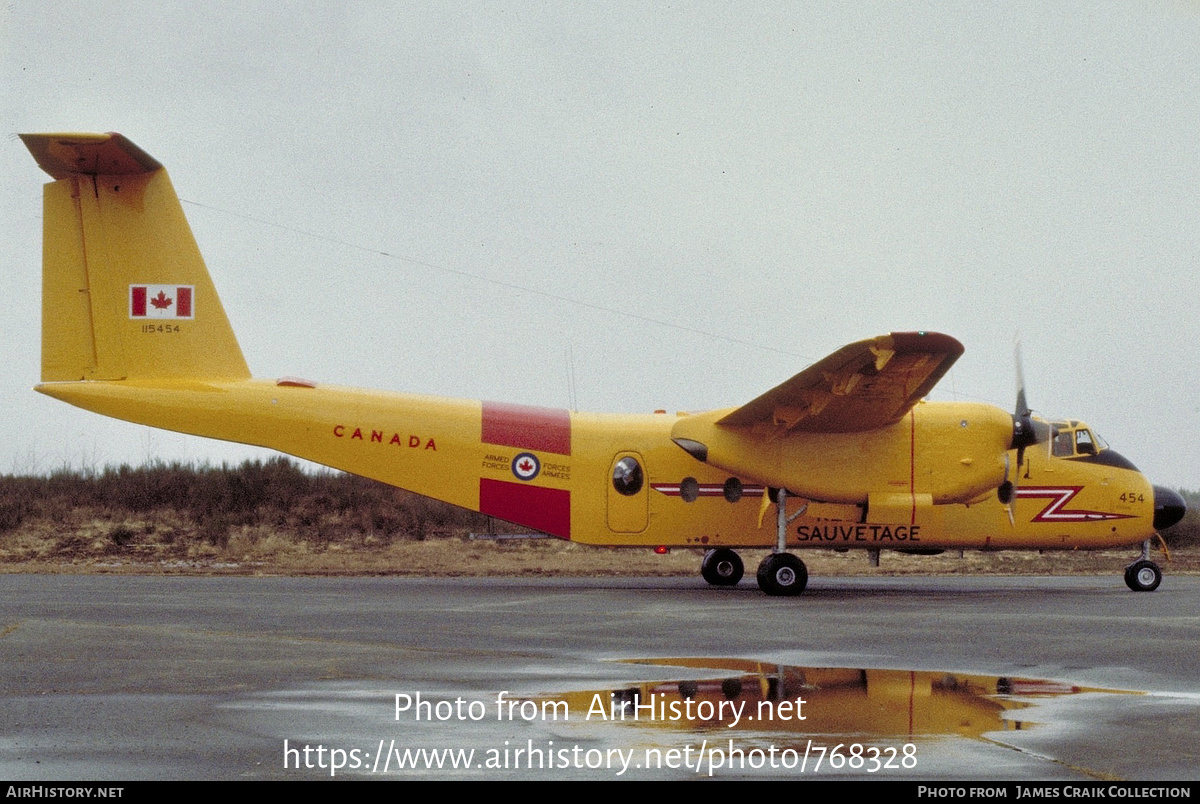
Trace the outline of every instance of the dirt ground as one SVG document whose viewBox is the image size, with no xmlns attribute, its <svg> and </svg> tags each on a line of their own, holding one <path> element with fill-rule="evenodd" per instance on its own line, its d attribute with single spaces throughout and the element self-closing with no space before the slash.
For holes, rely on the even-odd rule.
<svg viewBox="0 0 1200 804">
<path fill-rule="evenodd" d="M 236 538 L 223 547 L 191 549 L 185 555 L 130 549 L 74 550 L 56 555 L 10 549 L 0 551 L 0 573 L 62 573 L 302 575 L 489 576 L 686 576 L 698 574 L 702 550 L 676 549 L 661 555 L 647 549 L 598 548 L 551 539 L 491 540 L 456 536 L 378 545 L 330 543 L 316 547 L 306 543 L 282 545 L 259 539 L 242 547 Z M 871 566 L 868 555 L 861 551 L 797 550 L 814 575 L 876 575 L 969 574 L 1020 575 L 1116 575 L 1138 555 L 1134 548 L 1113 551 L 1013 552 L 949 551 L 937 556 L 916 556 L 884 551 L 878 568 Z M 1156 546 L 1152 556 L 1168 574 L 1200 574 L 1200 549 L 1189 548 L 1171 552 L 1169 561 Z M 752 575 L 765 550 L 741 550 L 748 577 Z"/>
</svg>

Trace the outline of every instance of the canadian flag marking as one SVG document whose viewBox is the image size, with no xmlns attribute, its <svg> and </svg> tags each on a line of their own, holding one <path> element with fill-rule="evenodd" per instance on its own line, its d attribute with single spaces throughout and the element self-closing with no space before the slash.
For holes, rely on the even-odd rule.
<svg viewBox="0 0 1200 804">
<path fill-rule="evenodd" d="M 153 319 L 190 320 L 194 319 L 194 286 L 187 285 L 144 284 L 129 286 L 129 318 L 134 319 Z"/>
</svg>

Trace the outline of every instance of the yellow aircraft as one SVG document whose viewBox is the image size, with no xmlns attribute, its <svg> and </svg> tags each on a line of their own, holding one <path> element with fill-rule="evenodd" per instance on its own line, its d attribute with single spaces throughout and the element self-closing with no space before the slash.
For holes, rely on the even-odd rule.
<svg viewBox="0 0 1200 804">
<path fill-rule="evenodd" d="M 1154 590 L 1162 572 L 1149 558 L 1150 538 L 1184 516 L 1184 501 L 1173 490 L 1154 486 L 1080 420 L 1046 421 L 1032 415 L 1021 389 L 1013 415 L 988 404 L 921 401 L 964 350 L 958 340 L 932 332 L 895 333 L 850 344 L 741 407 L 697 414 L 612 415 L 336 387 L 295 378 L 253 380 L 166 172 L 155 159 L 119 134 L 39 134 L 21 136 L 39 165 L 55 179 L 44 191 L 42 381 L 35 390 L 85 409 L 150 426 L 275 449 L 566 539 L 596 545 L 705 549 L 700 574 L 714 586 L 736 585 L 744 570 L 735 548 L 771 548 L 756 576 L 767 595 L 797 595 L 806 587 L 807 569 L 790 548 L 888 549 L 930 554 L 947 549 L 1090 549 L 1142 543 L 1142 555 L 1124 573 L 1131 590 Z"/>
</svg>

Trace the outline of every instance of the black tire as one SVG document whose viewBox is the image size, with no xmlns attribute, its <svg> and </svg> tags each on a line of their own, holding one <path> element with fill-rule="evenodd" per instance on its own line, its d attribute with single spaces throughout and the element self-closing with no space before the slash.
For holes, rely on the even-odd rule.
<svg viewBox="0 0 1200 804">
<path fill-rule="evenodd" d="M 773 596 L 796 596 L 803 592 L 807 583 L 807 568 L 800 559 L 790 553 L 773 553 L 762 560 L 757 572 L 758 587 L 765 593 Z"/>
<path fill-rule="evenodd" d="M 725 587 L 735 586 L 744 575 L 744 565 L 742 560 L 736 552 L 727 548 L 715 548 L 707 551 L 704 556 L 701 567 L 701 575 L 710 584 L 714 586 Z"/>
<path fill-rule="evenodd" d="M 1131 590 L 1148 592 L 1157 589 L 1162 579 L 1162 572 L 1156 563 L 1148 560 L 1139 560 L 1126 567 L 1124 574 L 1125 583 Z"/>
</svg>

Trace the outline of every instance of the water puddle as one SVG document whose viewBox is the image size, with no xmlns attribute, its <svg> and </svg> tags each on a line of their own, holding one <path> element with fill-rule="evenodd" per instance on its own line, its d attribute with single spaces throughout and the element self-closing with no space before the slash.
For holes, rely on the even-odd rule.
<svg viewBox="0 0 1200 804">
<path fill-rule="evenodd" d="M 747 732 L 774 737 L 821 738 L 822 743 L 901 738 L 952 736 L 978 739 L 990 732 L 1025 730 L 1036 724 L 1021 715 L 1040 699 L 1092 693 L 1141 695 L 1130 691 L 1084 687 L 1053 680 L 929 671 L 794 666 L 743 659 L 666 658 L 633 660 L 629 663 L 697 670 L 678 680 L 647 682 L 611 689 L 580 690 L 537 697 L 541 701 L 560 702 L 573 713 L 588 713 L 588 722 L 618 723 L 637 728 L 671 729 L 700 734 L 719 730 L 721 734 Z"/>
</svg>

